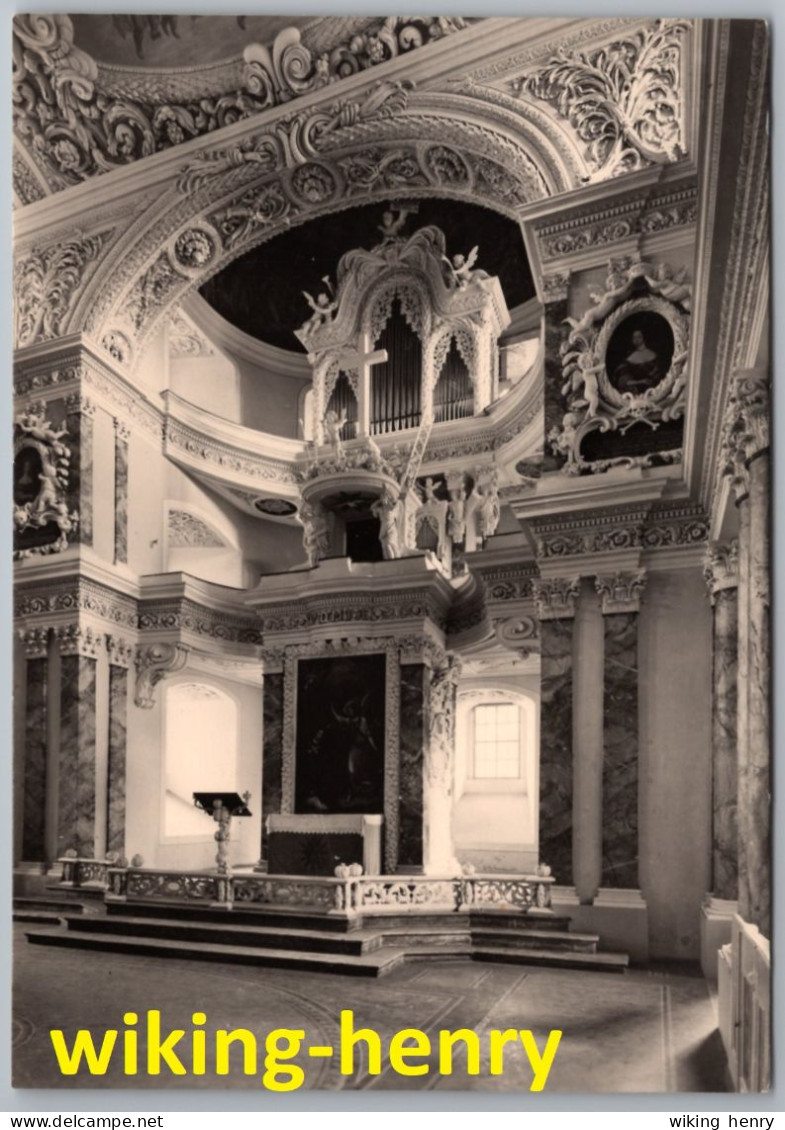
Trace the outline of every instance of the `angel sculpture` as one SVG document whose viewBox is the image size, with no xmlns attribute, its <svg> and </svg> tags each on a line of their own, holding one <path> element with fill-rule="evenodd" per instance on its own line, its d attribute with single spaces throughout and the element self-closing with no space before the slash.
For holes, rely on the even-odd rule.
<svg viewBox="0 0 785 1130">
<path fill-rule="evenodd" d="M 329 322 L 338 306 L 338 300 L 330 300 L 330 295 L 324 291 L 320 293 L 315 301 L 308 291 L 302 292 L 313 312 L 311 317 L 307 320 L 303 327 L 303 332 L 309 335 L 313 333 Z"/>
<path fill-rule="evenodd" d="M 680 304 L 685 310 L 689 311 L 691 307 L 691 285 L 686 281 L 688 273 L 686 266 L 674 274 L 669 265 L 661 262 L 656 266 L 652 277 L 648 274 L 643 275 L 651 290 L 672 303 Z"/>
<path fill-rule="evenodd" d="M 468 255 L 458 254 L 454 255 L 451 260 L 446 256 L 441 256 L 449 271 L 450 283 L 460 290 L 465 289 L 471 282 L 491 277 L 482 269 L 473 269 L 479 253 L 479 246 L 475 245 Z"/>
<path fill-rule="evenodd" d="M 604 367 L 604 363 L 590 365 L 592 358 L 590 353 L 584 353 L 577 358 L 577 366 L 574 370 L 571 378 L 565 384 L 562 389 L 562 395 L 567 396 L 571 393 L 575 394 L 583 386 L 583 398 L 588 405 L 586 419 L 594 418 L 598 413 L 600 398 L 600 393 L 597 375 Z"/>
<path fill-rule="evenodd" d="M 324 421 L 324 429 L 328 444 L 339 449 L 341 446 L 341 432 L 348 419 L 347 413 L 345 409 L 341 411 L 340 416 L 335 410 L 331 409 L 325 414 Z"/>
<path fill-rule="evenodd" d="M 382 217 L 382 222 L 378 229 L 383 235 L 383 244 L 397 239 L 402 228 L 406 224 L 409 214 L 416 214 L 418 210 L 418 205 L 392 205 L 385 210 Z M 393 214 L 397 211 L 397 217 Z"/>
</svg>

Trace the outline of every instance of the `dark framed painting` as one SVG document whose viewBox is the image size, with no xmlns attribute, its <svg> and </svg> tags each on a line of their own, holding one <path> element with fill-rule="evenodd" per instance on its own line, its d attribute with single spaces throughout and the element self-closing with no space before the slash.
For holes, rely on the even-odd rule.
<svg viewBox="0 0 785 1130">
<path fill-rule="evenodd" d="M 386 657 L 383 653 L 299 660 L 297 672 L 295 783 L 295 813 L 347 813 L 382 814 L 384 809 L 385 710 Z"/>
<path fill-rule="evenodd" d="M 663 315 L 652 310 L 638 310 L 627 317 L 617 326 L 609 341 L 605 358 L 606 372 L 611 385 L 620 393 L 629 393 L 636 396 L 641 395 L 660 384 L 669 372 L 674 352 L 674 336 L 672 327 Z"/>
</svg>

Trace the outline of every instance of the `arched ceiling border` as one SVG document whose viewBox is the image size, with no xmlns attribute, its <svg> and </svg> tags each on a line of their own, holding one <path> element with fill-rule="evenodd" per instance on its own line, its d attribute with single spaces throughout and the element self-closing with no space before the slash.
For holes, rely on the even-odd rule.
<svg viewBox="0 0 785 1130">
<path fill-rule="evenodd" d="M 573 187 L 565 163 L 555 158 L 552 138 L 543 142 L 532 125 L 519 120 L 516 136 L 512 136 L 513 118 L 500 130 L 496 119 L 480 101 L 457 95 L 424 96 L 416 102 L 411 113 L 392 114 L 365 126 L 334 130 L 335 143 L 313 151 L 313 160 L 297 163 L 293 160 L 266 178 L 248 178 L 260 165 L 238 161 L 210 175 L 210 156 L 223 151 L 213 149 L 200 158 L 206 171 L 196 192 L 183 194 L 174 188 L 164 195 L 151 218 L 149 210 L 135 221 L 94 272 L 67 322 L 69 330 L 85 328 L 99 339 L 119 318 L 114 314 L 174 240 L 189 227 L 202 230 L 198 246 L 188 249 L 194 269 L 188 269 L 182 259 L 160 268 L 158 279 L 147 280 L 157 300 L 163 295 L 162 312 L 236 257 L 289 226 L 334 211 L 392 196 L 464 198 L 515 219 L 517 211 L 533 199 L 546 197 L 549 188 L 564 192 Z M 426 175 L 411 189 L 399 181 L 371 186 L 347 201 L 335 201 L 335 191 L 324 206 L 316 198 L 319 186 L 307 183 L 308 175 L 342 177 L 338 164 L 356 155 L 363 146 L 389 153 L 395 144 L 409 147 L 410 154 L 441 148 L 448 153 L 452 149 L 467 168 L 473 160 L 498 179 L 494 190 L 476 191 L 476 175 L 466 176 L 460 190 Z M 207 216 L 215 216 L 219 208 L 268 189 L 273 195 L 298 177 L 303 184 L 296 214 L 290 204 L 283 208 L 280 225 L 266 224 L 258 235 L 232 242 L 228 250 Z M 517 196 L 513 204 L 500 204 L 494 194 L 504 175 Z M 132 334 L 139 344 L 148 336 L 153 323 Z M 529 188 L 521 187 L 521 167 L 529 172 Z M 422 126 L 421 108 L 431 109 L 426 130 Z M 540 181 L 539 197 L 534 193 L 532 181 L 537 176 Z M 447 125 L 453 145 L 443 145 Z M 271 137 L 269 133 L 252 140 L 258 145 Z M 232 152 L 250 151 L 247 142 Z M 457 142 L 469 134 L 461 153 Z"/>
</svg>

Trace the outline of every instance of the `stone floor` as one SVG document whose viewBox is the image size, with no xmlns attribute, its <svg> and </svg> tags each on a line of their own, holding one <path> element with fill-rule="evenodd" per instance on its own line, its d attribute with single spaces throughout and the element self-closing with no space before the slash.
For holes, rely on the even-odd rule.
<svg viewBox="0 0 785 1130">
<path fill-rule="evenodd" d="M 503 1074 L 492 1078 L 487 1071 L 487 1034 L 490 1029 L 531 1029 L 541 1049 L 551 1028 L 564 1031 L 546 1087 L 547 1092 L 708 1092 L 724 1090 L 724 1064 L 713 1001 L 698 968 L 635 970 L 623 975 L 453 961 L 411 962 L 379 980 L 108 954 L 38 948 L 27 944 L 23 926 L 15 927 L 14 1087 L 260 1088 L 264 1037 L 272 1028 L 303 1028 L 309 1044 L 337 1046 L 340 1010 L 354 1009 L 355 1027 L 370 1026 L 380 1033 L 384 1054 L 389 1034 L 411 1026 L 432 1034 L 441 1029 L 471 1028 L 480 1035 L 484 1054 L 479 1076 L 467 1076 L 465 1060 L 456 1057 L 452 1076 L 438 1075 L 434 1058 L 428 1075 L 404 1078 L 392 1072 L 383 1053 L 383 1073 L 370 1077 L 363 1063 L 352 1077 L 340 1075 L 338 1058 L 298 1058 L 305 1071 L 305 1088 L 326 1089 L 527 1091 L 533 1075 L 520 1042 L 506 1049 Z M 66 1080 L 58 1071 L 48 1030 L 62 1028 L 69 1044 L 76 1029 L 89 1029 L 99 1042 L 107 1028 L 124 1029 L 123 1012 L 134 1011 L 142 1017 L 151 1009 L 161 1010 L 163 1030 L 180 1027 L 193 1031 L 192 1012 L 206 1012 L 205 1030 L 247 1028 L 256 1033 L 260 1050 L 258 1074 L 243 1076 L 238 1048 L 228 1077 L 209 1074 L 194 1078 L 183 1040 L 177 1048 L 189 1075 L 125 1076 L 121 1062 L 112 1061 L 104 1077 L 80 1072 Z M 140 1063 L 146 1063 L 140 1038 Z"/>
</svg>

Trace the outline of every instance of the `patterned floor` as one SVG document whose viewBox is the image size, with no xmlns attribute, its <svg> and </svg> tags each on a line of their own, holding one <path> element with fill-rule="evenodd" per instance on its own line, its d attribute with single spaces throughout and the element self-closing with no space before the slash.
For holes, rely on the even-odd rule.
<svg viewBox="0 0 785 1130">
<path fill-rule="evenodd" d="M 274 1028 L 304 1028 L 308 1044 L 338 1047 L 340 1010 L 353 1009 L 356 1028 L 367 1025 L 380 1033 L 384 1054 L 390 1033 L 413 1026 L 433 1036 L 441 1029 L 473 1028 L 480 1036 L 483 1052 L 479 1076 L 466 1075 L 466 1059 L 456 1055 L 451 1076 L 438 1074 L 436 1056 L 416 1061 L 430 1064 L 428 1075 L 404 1078 L 392 1071 L 383 1053 L 381 1075 L 368 1075 L 366 1060 L 358 1058 L 354 1075 L 341 1076 L 338 1057 L 311 1058 L 302 1050 L 298 1060 L 305 1072 L 305 1088 L 323 1089 L 528 1091 L 533 1076 L 521 1042 L 506 1047 L 503 1074 L 493 1077 L 488 1074 L 488 1034 L 491 1029 L 531 1029 L 541 1050 L 551 1029 L 564 1031 L 546 1087 L 547 1092 L 705 1092 L 724 1090 L 723 1060 L 713 1003 L 699 971 L 634 971 L 621 975 L 453 961 L 409 963 L 380 980 L 92 953 L 28 946 L 23 927 L 15 927 L 14 1087 L 260 1088 L 264 1036 Z M 124 1029 L 123 1012 L 134 1011 L 143 1018 L 150 1009 L 161 1010 L 163 1029 L 194 1029 L 190 1014 L 200 1010 L 207 1015 L 205 1030 L 247 1028 L 257 1035 L 260 1051 L 257 1074 L 244 1076 L 238 1047 L 229 1076 L 216 1078 L 208 1043 L 207 1074 L 190 1075 L 189 1038 L 175 1048 L 189 1073 L 127 1076 L 115 1055 L 104 1077 L 81 1072 L 66 1079 L 59 1073 L 48 1030 L 63 1029 L 69 1046 L 76 1029 L 89 1029 L 99 1041 L 108 1028 Z M 147 1063 L 140 1037 L 140 1065 Z"/>
</svg>

